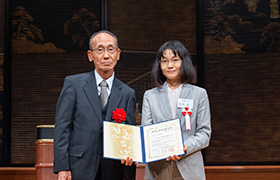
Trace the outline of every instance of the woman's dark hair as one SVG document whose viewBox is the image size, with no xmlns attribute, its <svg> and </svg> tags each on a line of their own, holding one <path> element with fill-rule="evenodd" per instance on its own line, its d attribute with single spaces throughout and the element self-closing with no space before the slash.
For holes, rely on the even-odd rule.
<svg viewBox="0 0 280 180">
<path fill-rule="evenodd" d="M 151 77 L 152 82 L 153 86 L 158 87 L 162 86 L 166 80 L 166 78 L 163 74 L 160 65 L 161 59 L 163 56 L 163 52 L 168 49 L 172 50 L 175 56 L 179 56 L 182 60 L 181 69 L 181 82 L 184 83 L 192 83 L 195 78 L 195 72 L 190 55 L 188 51 L 183 44 L 176 40 L 172 40 L 174 41 L 169 41 L 163 44 L 159 49 L 157 53 L 156 60 L 153 66 Z"/>
</svg>

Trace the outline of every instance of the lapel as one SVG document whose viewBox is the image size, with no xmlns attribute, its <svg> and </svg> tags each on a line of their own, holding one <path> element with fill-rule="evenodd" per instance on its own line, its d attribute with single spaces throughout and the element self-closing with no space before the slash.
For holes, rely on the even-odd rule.
<svg viewBox="0 0 280 180">
<path fill-rule="evenodd" d="M 110 121 L 112 121 L 112 111 L 113 111 L 118 107 L 119 103 L 121 100 L 123 95 L 121 91 L 122 87 L 122 85 L 121 81 L 120 81 L 116 78 L 114 78 L 114 79 L 110 95 L 108 105 L 108 107 L 105 120 Z"/>
<path fill-rule="evenodd" d="M 159 93 L 159 102 L 160 102 L 159 104 L 161 112 L 162 113 L 164 114 L 164 118 L 165 117 L 168 119 L 172 119 L 172 116 L 170 104 L 168 96 L 167 84 L 165 83 L 158 89 Z M 165 118 L 164 120 L 166 120 Z"/>
<path fill-rule="evenodd" d="M 88 77 L 85 78 L 86 83 L 84 87 L 84 90 L 87 97 L 92 107 L 97 118 L 97 120 L 100 126 L 102 126 L 102 115 L 100 101 L 98 96 L 98 92 L 96 84 L 96 80 L 95 77 L 94 72 L 93 70 L 89 77 L 88 75 Z"/>
<path fill-rule="evenodd" d="M 179 98 L 187 98 L 189 96 L 190 90 L 190 84 L 183 84 L 182 87 L 181 92 Z"/>
</svg>

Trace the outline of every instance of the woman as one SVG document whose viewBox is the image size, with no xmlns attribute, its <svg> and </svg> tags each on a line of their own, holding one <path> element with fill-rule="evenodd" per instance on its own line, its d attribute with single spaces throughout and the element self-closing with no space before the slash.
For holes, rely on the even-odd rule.
<svg viewBox="0 0 280 180">
<path fill-rule="evenodd" d="M 201 150 L 209 145 L 211 133 L 210 112 L 209 102 L 207 93 L 205 89 L 190 84 L 195 79 L 195 73 L 190 56 L 186 48 L 178 41 L 169 41 L 162 45 L 158 51 L 156 61 L 154 64 L 152 72 L 152 82 L 155 88 L 146 91 L 143 98 L 142 113 L 142 125 L 147 125 L 176 118 L 180 118 L 184 142 L 184 146 L 185 155 L 182 156 L 170 155 L 168 159 L 150 163 L 146 165 L 145 174 L 145 179 L 161 179 L 165 180 L 174 179 L 199 180 L 205 179 L 204 165 Z"/>
</svg>

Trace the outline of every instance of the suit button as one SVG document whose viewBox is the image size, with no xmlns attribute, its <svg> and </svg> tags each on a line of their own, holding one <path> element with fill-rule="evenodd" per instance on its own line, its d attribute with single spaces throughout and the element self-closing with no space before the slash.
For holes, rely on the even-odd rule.
<svg viewBox="0 0 280 180">
<path fill-rule="evenodd" d="M 99 150 L 96 152 L 99 154 L 101 154 L 101 151 Z"/>
</svg>

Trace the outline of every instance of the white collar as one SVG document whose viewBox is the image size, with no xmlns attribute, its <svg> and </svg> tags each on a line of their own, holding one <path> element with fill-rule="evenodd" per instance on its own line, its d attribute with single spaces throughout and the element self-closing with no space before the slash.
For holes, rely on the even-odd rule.
<svg viewBox="0 0 280 180">
<path fill-rule="evenodd" d="M 108 85 L 108 89 L 110 92 L 113 84 L 114 77 L 114 73 L 113 71 L 113 75 L 109 78 L 106 80 L 104 81 L 106 81 Z M 97 88 L 103 79 L 96 71 L 95 69 L 95 74 L 96 82 Z"/>
</svg>

